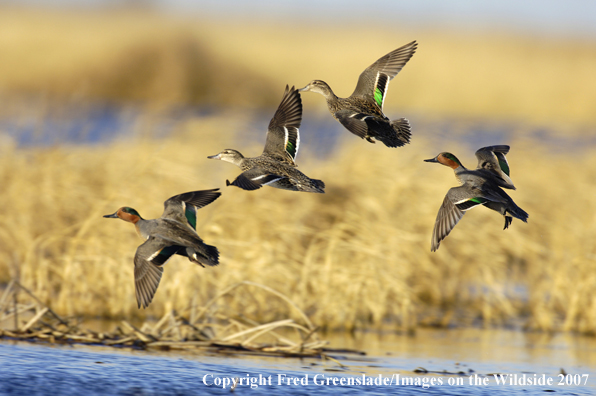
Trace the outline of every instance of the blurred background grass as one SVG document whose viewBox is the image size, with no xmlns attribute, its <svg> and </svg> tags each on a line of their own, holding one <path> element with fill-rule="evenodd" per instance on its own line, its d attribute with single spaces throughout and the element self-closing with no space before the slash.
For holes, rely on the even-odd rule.
<svg viewBox="0 0 596 396">
<path fill-rule="evenodd" d="M 348 19 L 247 18 L 166 13 L 144 8 L 119 8 L 86 10 L 3 7 L 0 19 L 0 204 L 4 208 L 0 223 L 0 284 L 16 277 L 60 313 L 110 318 L 161 316 L 165 310 L 200 305 L 233 283 L 248 280 L 280 290 L 299 305 L 315 324 L 331 329 L 396 328 L 409 331 L 419 326 L 518 325 L 537 330 L 596 333 L 596 304 L 591 295 L 596 286 L 595 134 L 596 116 L 596 36 L 544 36 L 507 29 L 470 30 L 364 20 L 355 25 Z M 261 152 L 266 128 L 286 84 L 301 86 L 316 78 L 326 80 L 340 97 L 350 95 L 360 72 L 380 56 L 416 38 L 420 49 L 391 85 L 384 110 L 392 118 L 405 116 L 413 123 L 413 144 L 394 151 L 358 140 L 331 119 L 320 96 L 303 94 L 304 112 L 299 166 L 307 175 L 326 181 L 326 195 L 299 194 L 268 188 L 253 192 L 223 186 L 238 174 L 236 167 L 205 159 L 225 148 L 236 148 L 251 157 Z M 146 219 L 160 217 L 164 199 L 184 191 L 222 187 L 224 196 L 199 212 L 198 234 L 221 251 L 221 266 L 202 269 L 179 257 L 169 263 L 151 308 L 140 312 L 135 305 L 132 260 L 140 240 L 130 225 L 100 217 L 125 205 L 136 208 Z M 530 216 L 528 225 L 518 221 L 502 232 L 502 218 L 484 209 L 466 215 L 437 253 L 430 254 L 430 239 L 435 217 L 446 190 L 457 184 L 450 170 L 421 162 L 441 151 L 451 151 L 470 167 L 475 167 L 474 150 L 488 144 L 511 144 L 512 178 L 519 189 L 510 195 Z M 290 316 L 284 301 L 273 301 L 265 292 L 244 289 L 222 301 L 220 309 L 264 321 Z M 90 144 L 94 124 L 84 117 L 105 106 L 116 109 L 118 122 L 105 125 L 110 137 Z M 319 146 L 331 132 L 339 137 L 322 151 Z"/>
</svg>

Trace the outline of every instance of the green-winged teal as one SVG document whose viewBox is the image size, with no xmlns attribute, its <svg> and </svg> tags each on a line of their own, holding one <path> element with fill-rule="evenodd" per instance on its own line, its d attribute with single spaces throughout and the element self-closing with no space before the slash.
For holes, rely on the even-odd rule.
<svg viewBox="0 0 596 396">
<path fill-rule="evenodd" d="M 476 170 L 467 170 L 453 154 L 446 152 L 442 152 L 432 159 L 428 159 L 423 161 L 439 163 L 454 169 L 456 178 L 463 185 L 451 188 L 446 195 L 438 213 L 433 232 L 431 243 L 431 251 L 436 251 L 439 247 L 440 242 L 447 236 L 463 216 L 466 211 L 479 205 L 483 205 L 502 214 L 505 218 L 504 230 L 508 228 L 514 217 L 527 222 L 528 214 L 514 203 L 514 202 L 501 188 L 515 189 L 510 177 L 509 166 L 505 156 L 509 151 L 509 146 L 502 145 L 481 148 L 476 153 L 478 165 Z"/>
<path fill-rule="evenodd" d="M 216 247 L 205 244 L 196 231 L 196 210 L 216 200 L 222 194 L 216 189 L 195 191 L 174 196 L 165 201 L 163 214 L 160 219 L 144 220 L 135 209 L 128 207 L 122 207 L 113 214 L 102 216 L 106 218 L 118 218 L 134 224 L 138 234 L 146 241 L 138 247 L 134 259 L 135 290 L 138 307 L 146 308 L 151 302 L 159 284 L 163 271 L 163 265 L 175 254 L 187 257 L 190 261 L 203 266 L 216 266 L 219 262 L 219 253 Z"/>
<path fill-rule="evenodd" d="M 338 98 L 326 82 L 319 80 L 314 80 L 298 91 L 303 92 L 309 91 L 320 93 L 325 97 L 330 112 L 344 127 L 354 134 L 374 144 L 374 139 L 379 140 L 389 147 L 400 147 L 410 142 L 410 125 L 407 119 L 403 118 L 392 121 L 383 114 L 383 105 L 390 81 L 398 74 L 415 52 L 417 45 L 416 40 L 383 56 L 367 68 L 360 74 L 356 88 L 349 98 Z"/>
<path fill-rule="evenodd" d="M 274 116 L 269 124 L 264 151 L 259 157 L 245 158 L 238 150 L 228 149 L 207 158 L 226 161 L 239 166 L 243 172 L 231 183 L 226 179 L 226 185 L 233 185 L 246 190 L 255 190 L 265 185 L 286 190 L 319 193 L 324 193 L 325 185 L 323 181 L 309 178 L 296 168 L 295 158 L 298 152 L 300 140 L 299 131 L 302 115 L 302 105 L 300 95 L 294 87 L 290 89 L 287 85 L 282 100 Z"/>
</svg>

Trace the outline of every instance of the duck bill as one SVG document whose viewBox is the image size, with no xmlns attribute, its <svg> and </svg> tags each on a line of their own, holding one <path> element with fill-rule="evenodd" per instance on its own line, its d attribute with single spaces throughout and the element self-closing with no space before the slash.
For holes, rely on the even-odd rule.
<svg viewBox="0 0 596 396">
<path fill-rule="evenodd" d="M 206 157 L 209 159 L 221 160 L 221 153 L 218 153 L 218 154 Z"/>
<path fill-rule="evenodd" d="M 432 162 L 437 163 L 439 162 L 436 157 L 435 158 L 429 159 L 425 159 L 424 162 Z"/>
<path fill-rule="evenodd" d="M 118 212 L 117 210 L 116 212 L 112 214 L 102 216 L 105 218 L 118 218 L 117 214 Z"/>
<path fill-rule="evenodd" d="M 296 90 L 299 92 L 305 92 L 309 91 L 310 86 L 308 85 L 304 87 Z"/>
</svg>

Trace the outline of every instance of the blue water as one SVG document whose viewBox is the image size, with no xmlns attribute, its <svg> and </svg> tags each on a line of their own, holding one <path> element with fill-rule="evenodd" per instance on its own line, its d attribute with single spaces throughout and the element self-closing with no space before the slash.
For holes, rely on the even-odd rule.
<svg viewBox="0 0 596 396">
<path fill-rule="evenodd" d="M 41 146 L 58 146 L 66 144 L 108 144 L 117 140 L 142 137 L 165 138 L 172 136 L 178 126 L 189 120 L 198 120 L 207 116 L 230 117 L 230 109 L 185 106 L 149 116 L 142 108 L 130 105 L 120 106 L 107 103 L 95 103 L 90 105 L 69 105 L 68 109 L 42 114 L 38 111 L 0 118 L 0 133 L 10 137 L 20 147 Z M 429 120 L 421 114 L 408 114 L 412 129 L 412 144 L 423 139 L 433 147 L 428 147 L 439 151 L 455 141 L 467 146 L 472 151 L 484 146 L 498 144 L 509 144 L 522 140 L 537 142 L 557 152 L 576 152 L 596 147 L 596 133 L 581 131 L 575 134 L 563 133 L 551 127 L 522 125 L 511 122 L 494 123 L 481 120 L 463 120 L 451 119 Z M 304 114 L 300 131 L 301 147 L 308 147 L 309 155 L 323 160 L 344 142 L 361 140 L 347 131 L 327 113 L 310 113 Z M 251 144 L 264 144 L 267 126 L 272 114 L 264 111 L 247 116 L 246 127 L 227 132 L 238 148 Z M 197 141 L 201 135 L 197 130 Z"/>
<path fill-rule="evenodd" d="M 229 394 L 233 379 L 243 380 L 236 386 L 235 393 L 257 395 L 282 394 L 314 395 L 345 394 L 362 394 L 369 395 L 398 393 L 402 395 L 427 394 L 444 395 L 542 395 L 546 392 L 562 395 L 596 395 L 596 366 L 590 364 L 594 358 L 594 340 L 569 338 L 548 340 L 515 332 L 473 331 L 436 331 L 428 330 L 416 337 L 384 337 L 366 341 L 371 347 L 371 356 L 357 357 L 340 361 L 347 367 L 341 368 L 334 362 L 317 359 L 258 358 L 235 354 L 223 356 L 212 353 L 163 353 L 81 346 L 50 346 L 0 341 L 0 395 L 176 395 Z M 493 373 L 516 374 L 518 385 L 496 385 Z M 519 385 L 523 377 L 528 378 L 543 378 L 551 381 L 552 385 Z M 562 364 L 569 376 L 568 380 L 580 381 L 582 385 L 567 385 L 559 374 Z M 433 371 L 426 375 L 412 372 L 417 366 Z M 442 370 L 460 374 L 441 375 Z"/>
</svg>

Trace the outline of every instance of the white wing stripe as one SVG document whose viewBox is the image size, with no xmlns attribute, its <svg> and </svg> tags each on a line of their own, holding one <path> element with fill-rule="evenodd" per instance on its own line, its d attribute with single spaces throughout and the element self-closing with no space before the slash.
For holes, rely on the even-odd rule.
<svg viewBox="0 0 596 396">
<path fill-rule="evenodd" d="M 157 250 L 154 254 L 152 254 L 149 258 L 148 256 L 147 261 L 151 261 L 160 254 L 160 253 L 162 249 Z"/>
<path fill-rule="evenodd" d="M 296 149 L 294 157 L 294 159 L 296 158 L 299 150 L 300 142 L 300 137 L 299 128 L 296 128 L 296 133 L 297 137 L 296 142 Z"/>
<path fill-rule="evenodd" d="M 281 177 L 276 179 L 275 179 L 269 182 L 262 184 L 264 185 L 268 185 L 272 183 L 274 183 L 282 179 Z"/>
</svg>

